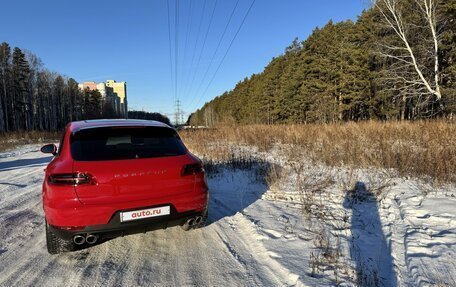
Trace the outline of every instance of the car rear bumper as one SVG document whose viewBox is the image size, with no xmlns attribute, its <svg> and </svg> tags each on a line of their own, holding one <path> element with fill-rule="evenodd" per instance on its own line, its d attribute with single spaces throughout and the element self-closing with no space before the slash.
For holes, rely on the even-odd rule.
<svg viewBox="0 0 456 287">
<path fill-rule="evenodd" d="M 110 223 L 115 216 L 122 211 L 127 211 L 138 210 L 156 206 L 163 206 L 168 205 L 173 207 L 176 214 L 183 214 L 187 212 L 202 212 L 207 208 L 208 196 L 207 189 L 201 189 L 195 192 L 182 193 L 182 194 L 137 201 L 112 203 L 112 204 L 95 205 L 83 204 L 75 198 L 52 200 L 46 197 L 43 198 L 44 204 L 44 209 L 47 221 L 51 226 L 64 227 L 77 227 L 100 226 L 104 226 Z"/>
<path fill-rule="evenodd" d="M 139 233 L 143 233 L 154 230 L 161 229 L 166 229 L 166 228 L 184 224 L 188 219 L 206 215 L 206 209 L 202 210 L 193 210 L 180 213 L 171 204 L 171 214 L 157 217 L 147 218 L 124 222 L 121 222 L 120 217 L 121 212 L 129 211 L 131 210 L 125 210 L 117 211 L 112 217 L 107 224 L 86 226 L 81 229 L 74 230 L 70 230 L 57 226 L 50 225 L 49 228 L 56 236 L 70 241 L 75 235 L 84 235 L 90 234 L 97 235 L 101 239 L 115 238 L 116 237 Z M 158 206 L 150 206 L 144 208 L 153 208 L 162 206 L 164 205 Z"/>
</svg>

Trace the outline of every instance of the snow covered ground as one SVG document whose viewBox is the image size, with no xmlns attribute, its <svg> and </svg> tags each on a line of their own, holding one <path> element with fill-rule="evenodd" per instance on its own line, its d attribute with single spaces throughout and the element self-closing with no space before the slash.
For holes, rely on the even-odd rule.
<svg viewBox="0 0 456 287">
<path fill-rule="evenodd" d="M 213 168 L 218 171 L 209 177 L 211 195 L 208 226 L 187 233 L 178 227 L 114 239 L 88 249 L 52 256 L 45 251 L 44 216 L 41 205 L 41 185 L 44 167 L 51 158 L 39 152 L 37 146 L 29 145 L 7 153 L 0 153 L 0 286 L 232 286 L 333 286 L 337 284 L 348 286 L 427 286 L 431 285 L 452 286 L 456 285 L 456 187 L 447 187 L 434 190 L 410 179 L 392 178 L 385 187 L 368 176 L 345 174 L 339 170 L 325 173 L 318 166 L 308 170 L 285 169 L 286 180 L 281 180 L 269 187 L 255 168 L 233 169 L 222 164 Z M 318 185 L 311 183 L 320 178 Z"/>
</svg>

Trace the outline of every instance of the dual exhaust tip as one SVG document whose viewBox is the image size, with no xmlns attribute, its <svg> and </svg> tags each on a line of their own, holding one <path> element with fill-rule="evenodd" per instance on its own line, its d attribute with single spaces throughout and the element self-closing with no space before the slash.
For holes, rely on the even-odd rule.
<svg viewBox="0 0 456 287">
<path fill-rule="evenodd" d="M 82 235 L 75 235 L 73 238 L 73 242 L 77 245 L 81 245 L 85 243 L 87 243 L 91 245 L 96 243 L 98 240 L 98 235 L 88 234 L 86 236 Z M 199 225 L 202 221 L 203 220 L 202 216 L 196 216 L 198 217 L 190 218 L 188 219 L 185 224 L 190 227 L 195 227 Z"/>
<path fill-rule="evenodd" d="M 82 235 L 75 235 L 73 238 L 73 242 L 77 245 L 81 245 L 85 243 L 87 243 L 91 245 L 96 243 L 98 240 L 98 236 L 91 234 L 87 234 L 86 236 Z"/>
<path fill-rule="evenodd" d="M 198 217 L 188 219 L 186 222 L 186 225 L 190 226 L 188 227 L 193 227 L 197 226 L 201 223 L 203 218 L 200 216 L 196 216 Z"/>
</svg>

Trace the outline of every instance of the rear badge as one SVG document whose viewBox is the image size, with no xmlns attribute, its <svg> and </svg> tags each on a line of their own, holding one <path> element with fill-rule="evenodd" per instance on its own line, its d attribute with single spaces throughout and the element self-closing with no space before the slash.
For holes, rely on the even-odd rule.
<svg viewBox="0 0 456 287">
<path fill-rule="evenodd" d="M 145 171 L 129 173 L 115 174 L 114 173 L 114 178 L 116 179 L 132 177 L 145 176 L 158 175 L 162 175 L 166 173 L 168 171 L 166 170 L 156 170 L 152 171 Z"/>
<path fill-rule="evenodd" d="M 162 207 L 154 208 L 125 212 L 121 212 L 120 214 L 120 218 L 121 222 L 123 222 L 141 219 L 153 217 L 157 217 L 167 215 L 171 214 L 170 213 L 170 206 L 164 206 Z"/>
</svg>

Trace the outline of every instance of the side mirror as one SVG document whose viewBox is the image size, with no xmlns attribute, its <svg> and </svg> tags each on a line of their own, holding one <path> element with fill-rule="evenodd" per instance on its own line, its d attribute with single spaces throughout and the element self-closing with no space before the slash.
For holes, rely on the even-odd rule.
<svg viewBox="0 0 456 287">
<path fill-rule="evenodd" d="M 55 155 L 57 154 L 57 148 L 55 144 L 48 144 L 41 147 L 40 151 L 43 153 L 49 153 Z"/>
</svg>

